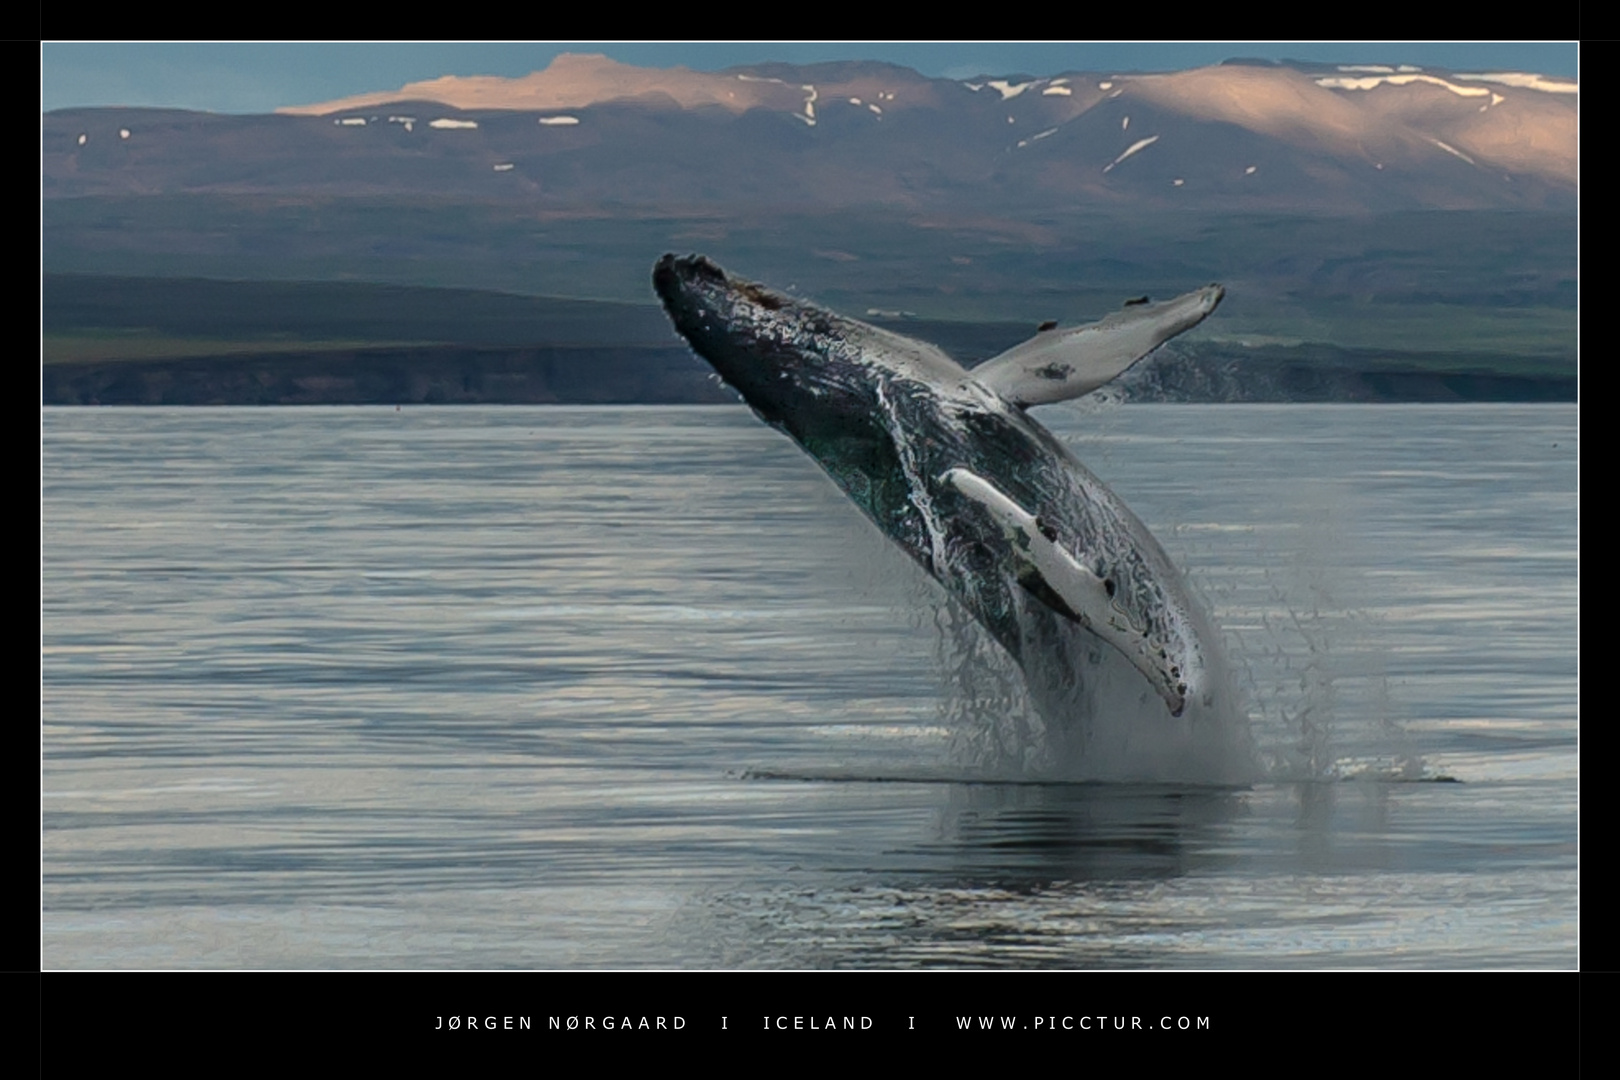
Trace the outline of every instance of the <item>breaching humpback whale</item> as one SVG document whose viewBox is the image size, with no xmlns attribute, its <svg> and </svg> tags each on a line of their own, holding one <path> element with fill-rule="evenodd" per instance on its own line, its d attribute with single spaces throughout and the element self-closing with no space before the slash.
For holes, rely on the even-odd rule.
<svg viewBox="0 0 1620 1080">
<path fill-rule="evenodd" d="M 654 267 L 654 287 L 678 332 L 763 419 L 796 441 L 883 532 L 952 593 L 1020 666 L 1037 707 L 1049 717 L 1080 689 L 1101 645 L 1122 655 L 1177 718 L 1191 701 L 1209 702 L 1217 643 L 1202 612 L 1163 550 L 1134 514 L 1058 440 L 1026 412 L 1029 406 L 1075 398 L 1100 387 L 1170 338 L 1197 324 L 1219 304 L 1224 290 L 1215 284 L 1160 304 L 1134 303 L 1097 323 L 1061 331 L 1044 324 L 1034 337 L 969 371 L 932 345 L 861 322 L 729 275 L 706 257 L 669 255 Z"/>
</svg>

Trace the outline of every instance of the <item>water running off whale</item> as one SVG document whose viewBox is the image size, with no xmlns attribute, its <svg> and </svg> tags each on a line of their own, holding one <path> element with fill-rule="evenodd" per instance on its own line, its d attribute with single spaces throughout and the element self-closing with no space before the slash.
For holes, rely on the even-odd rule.
<svg viewBox="0 0 1620 1080">
<path fill-rule="evenodd" d="M 730 275 L 703 256 L 664 256 L 654 268 L 654 286 L 677 330 L 765 422 L 791 436 L 892 541 L 946 588 L 1019 666 L 1032 704 L 1051 730 L 1086 739 L 1102 711 L 1129 742 L 1160 741 L 1168 754 L 1239 761 L 1246 736 L 1230 702 L 1218 637 L 1168 557 L 1134 514 L 1055 437 L 1027 414 L 1027 407 L 1079 397 L 1106 383 L 1173 336 L 1199 323 L 1221 301 L 1223 290 L 1215 284 L 1161 304 L 1133 304 L 1097 323 L 1062 331 L 1044 325 L 1033 338 L 968 372 L 935 346 L 845 317 Z M 1204 761 L 1198 767 L 1171 769 L 1191 779 L 1232 779 L 1239 770 Z M 1161 776 L 1164 753 L 1135 754 Z"/>
</svg>

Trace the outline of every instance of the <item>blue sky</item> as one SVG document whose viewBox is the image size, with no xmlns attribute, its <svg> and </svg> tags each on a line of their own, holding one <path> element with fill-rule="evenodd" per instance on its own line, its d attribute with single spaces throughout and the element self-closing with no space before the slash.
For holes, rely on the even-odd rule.
<svg viewBox="0 0 1620 1080">
<path fill-rule="evenodd" d="M 706 71 L 769 60 L 804 63 L 844 59 L 879 59 L 910 66 L 928 75 L 964 78 L 981 74 L 1052 74 L 1066 70 L 1176 70 L 1242 57 L 1352 63 L 1410 64 L 1461 71 L 1518 70 L 1574 77 L 1579 49 L 1572 43 L 1149 43 L 967 43 L 419 43 L 367 44 L 47 43 L 42 46 L 42 107 L 46 110 L 79 106 L 160 106 L 235 113 L 270 111 L 280 106 L 311 103 L 364 92 L 394 89 L 408 82 L 448 75 L 523 75 L 546 66 L 558 52 L 601 52 L 625 63 L 661 67 L 682 65 Z"/>
</svg>

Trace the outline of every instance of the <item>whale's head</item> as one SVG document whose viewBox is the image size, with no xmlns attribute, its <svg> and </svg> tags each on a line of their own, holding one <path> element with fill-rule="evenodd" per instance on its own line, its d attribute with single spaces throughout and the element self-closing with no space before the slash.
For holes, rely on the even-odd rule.
<svg viewBox="0 0 1620 1080">
<path fill-rule="evenodd" d="M 832 313 L 728 273 L 704 256 L 666 254 L 655 264 L 653 285 L 677 331 L 764 420 L 799 433 L 798 426 L 821 414 L 858 412 L 853 402 L 839 400 L 871 392 L 840 347 L 850 322 Z"/>
<path fill-rule="evenodd" d="M 879 330 L 725 272 L 706 257 L 664 255 L 653 270 L 654 287 L 676 329 L 761 418 L 796 441 L 879 527 L 925 567 L 931 567 L 931 541 L 911 497 L 912 488 L 902 459 L 923 428 L 943 435 L 928 407 L 932 397 L 913 382 L 910 393 L 886 395 L 885 387 L 900 375 L 899 360 L 886 349 L 870 347 Z"/>
</svg>

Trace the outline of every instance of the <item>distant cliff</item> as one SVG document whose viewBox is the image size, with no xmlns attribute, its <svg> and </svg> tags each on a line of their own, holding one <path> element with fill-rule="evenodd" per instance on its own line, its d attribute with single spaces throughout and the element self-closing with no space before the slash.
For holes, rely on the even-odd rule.
<svg viewBox="0 0 1620 1080">
<path fill-rule="evenodd" d="M 542 404 L 727 403 L 738 400 L 673 334 L 659 308 L 462 290 L 412 288 L 354 283 L 252 282 L 48 275 L 45 280 L 42 401 L 50 405 Z M 1247 343 L 1189 336 L 1137 366 L 1114 389 L 1130 401 L 1347 401 L 1574 400 L 1577 390 L 1573 358 L 1360 349 L 1308 343 Z M 965 365 L 973 365 L 1028 337 L 1028 324 L 873 317 L 898 331 L 936 343 Z"/>
<path fill-rule="evenodd" d="M 44 405 L 635 404 L 735 404 L 738 396 L 713 380 L 709 367 L 683 349 L 422 347 L 284 354 L 255 354 L 161 360 L 61 363 L 43 369 Z M 1572 375 L 1514 375 L 1488 372 L 1404 370 L 1379 361 L 1366 368 L 1279 355 L 1162 354 L 1147 361 L 1115 390 L 1124 401 L 1181 402 L 1349 402 L 1576 401 L 1578 380 Z"/>
</svg>

